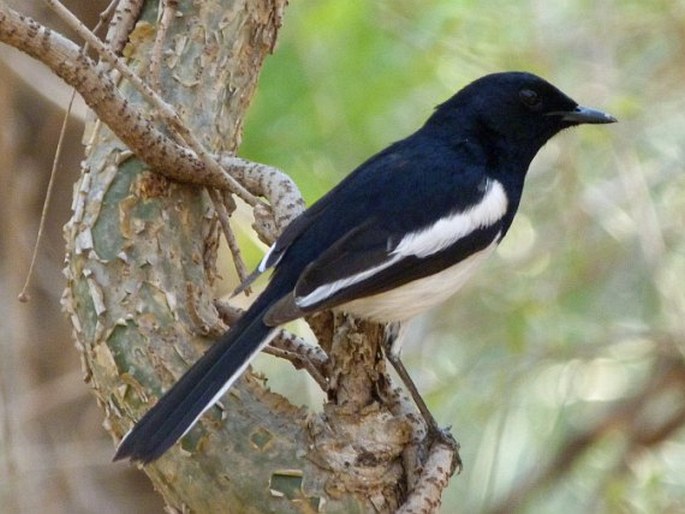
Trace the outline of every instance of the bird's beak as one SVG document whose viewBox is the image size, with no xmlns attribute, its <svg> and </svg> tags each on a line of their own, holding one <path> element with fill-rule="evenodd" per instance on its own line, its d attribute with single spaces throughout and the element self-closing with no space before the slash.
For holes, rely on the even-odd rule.
<svg viewBox="0 0 685 514">
<path fill-rule="evenodd" d="M 604 112 L 590 108 L 581 106 L 577 106 L 573 111 L 558 111 L 547 113 L 547 115 L 553 115 L 560 116 L 563 121 L 579 124 L 604 124 L 617 122 L 616 118 Z"/>
</svg>

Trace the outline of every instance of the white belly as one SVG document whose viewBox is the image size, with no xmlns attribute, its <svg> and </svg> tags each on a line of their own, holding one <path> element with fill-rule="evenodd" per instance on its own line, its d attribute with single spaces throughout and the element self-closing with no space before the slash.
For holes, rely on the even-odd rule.
<svg viewBox="0 0 685 514">
<path fill-rule="evenodd" d="M 436 274 L 410 282 L 395 289 L 386 292 L 352 301 L 342 305 L 338 309 L 362 318 L 382 322 L 405 321 L 443 302 L 459 290 L 483 261 L 490 255 L 497 245 L 494 241 L 490 246 L 460 262 Z"/>
</svg>

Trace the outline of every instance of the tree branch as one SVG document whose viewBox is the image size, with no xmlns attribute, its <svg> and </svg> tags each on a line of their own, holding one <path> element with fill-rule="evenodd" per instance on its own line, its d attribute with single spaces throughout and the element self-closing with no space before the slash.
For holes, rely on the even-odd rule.
<svg viewBox="0 0 685 514">
<path fill-rule="evenodd" d="M 86 56 L 77 45 L 34 20 L 11 9 L 4 2 L 0 2 L 0 40 L 22 51 L 46 64 L 53 72 L 78 91 L 86 103 L 105 124 L 135 153 L 155 171 L 174 181 L 204 185 L 224 190 L 234 191 L 235 182 L 229 175 L 215 168 L 210 169 L 195 153 L 179 145 L 156 128 L 153 123 L 123 96 L 105 70 L 98 68 L 95 62 Z"/>
</svg>

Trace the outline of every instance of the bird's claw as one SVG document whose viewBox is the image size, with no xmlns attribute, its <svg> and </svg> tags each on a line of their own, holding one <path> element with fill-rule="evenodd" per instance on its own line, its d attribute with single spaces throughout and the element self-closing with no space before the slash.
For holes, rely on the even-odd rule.
<svg viewBox="0 0 685 514">
<path fill-rule="evenodd" d="M 427 438 L 430 442 L 430 446 L 436 444 L 447 447 L 452 453 L 451 471 L 450 476 L 455 473 L 460 474 L 463 468 L 463 464 L 459 453 L 460 445 L 451 433 L 451 427 L 441 428 L 437 425 L 429 428 Z"/>
</svg>

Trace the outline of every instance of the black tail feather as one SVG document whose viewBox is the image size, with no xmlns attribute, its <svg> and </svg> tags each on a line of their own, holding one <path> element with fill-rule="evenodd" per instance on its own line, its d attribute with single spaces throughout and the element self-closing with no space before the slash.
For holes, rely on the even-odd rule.
<svg viewBox="0 0 685 514">
<path fill-rule="evenodd" d="M 127 458 L 144 463 L 148 463 L 157 459 L 190 429 L 205 410 L 211 407 L 241 374 L 252 358 L 268 341 L 268 337 L 273 328 L 264 325 L 260 315 L 255 318 L 248 313 L 205 353 L 159 401 L 140 420 L 124 438 L 117 449 L 114 460 Z"/>
</svg>

